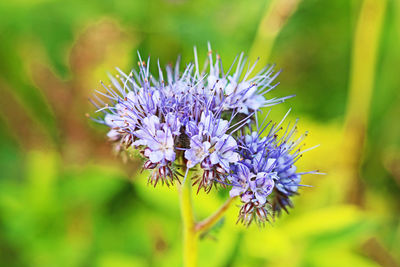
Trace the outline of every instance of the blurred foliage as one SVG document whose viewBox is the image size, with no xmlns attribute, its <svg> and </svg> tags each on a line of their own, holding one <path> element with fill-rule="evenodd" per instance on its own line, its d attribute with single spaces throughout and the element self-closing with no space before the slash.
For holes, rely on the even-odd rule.
<svg viewBox="0 0 400 267">
<path fill-rule="evenodd" d="M 146 185 L 146 173 L 140 174 L 140 163 L 135 160 L 122 165 L 105 139 L 105 129 L 88 121 L 84 114 L 93 109 L 87 100 L 100 79 L 107 80 L 106 73 L 117 66 L 127 71 L 136 64 L 136 51 L 159 58 L 163 65 L 175 61 L 177 54 L 182 54 L 183 62 L 190 60 L 193 46 L 205 57 L 207 40 L 220 53 L 226 67 L 239 51 L 245 51 L 274 63 L 285 71 L 277 79 L 282 83 L 270 96 L 298 95 L 286 103 L 274 108 L 272 116 L 278 120 L 290 106 L 301 119 L 300 130 L 310 130 L 309 146 L 320 143 L 321 147 L 307 153 L 300 164 L 302 169 L 320 169 L 329 175 L 304 177 L 304 182 L 314 187 L 302 189 L 301 197 L 296 197 L 293 211 L 262 229 L 252 226 L 248 229 L 235 224 L 238 210 L 233 206 L 223 220 L 201 238 L 199 266 L 395 266 L 400 263 L 400 122 L 400 81 L 396 71 L 400 63 L 400 4 L 397 0 L 274 1 L 283 5 L 295 5 L 291 16 L 284 17 L 279 8 L 273 14 L 267 13 L 272 1 L 206 0 L 97 1 L 8 0 L 0 2 L 0 198 L 0 266 L 181 266 L 181 226 L 176 188 L 159 187 L 154 189 Z M 358 79 L 368 78 L 371 92 L 370 102 L 362 103 L 363 96 L 348 102 L 354 71 L 354 60 L 372 70 L 373 77 L 366 77 L 362 71 Z M 376 35 L 369 34 L 369 28 L 361 29 L 368 34 L 357 46 L 355 40 L 362 10 L 367 21 L 374 17 L 375 8 L 363 9 L 366 2 L 372 5 L 384 5 L 381 29 Z M 207 195 L 200 193 L 195 200 L 196 215 L 200 220 L 212 213 L 227 198 L 227 191 Z M 376 60 L 365 62 L 363 57 L 354 57 L 354 52 L 365 48 L 364 43 L 376 42 Z M 351 121 L 347 112 L 365 104 L 365 122 Z M 260 22 L 276 21 L 268 15 L 287 20 L 274 35 L 262 35 L 274 29 Z M 355 88 L 363 95 L 366 88 Z"/>
</svg>

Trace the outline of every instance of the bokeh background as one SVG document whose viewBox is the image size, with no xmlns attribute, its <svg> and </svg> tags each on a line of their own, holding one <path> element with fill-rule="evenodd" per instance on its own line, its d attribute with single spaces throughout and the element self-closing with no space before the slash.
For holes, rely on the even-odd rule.
<svg viewBox="0 0 400 267">
<path fill-rule="evenodd" d="M 120 1 L 68 0 L 1 0 L 0 8 L 0 266 L 181 266 L 181 226 L 176 188 L 159 187 L 155 189 L 146 185 L 146 173 L 140 173 L 140 162 L 135 160 L 125 163 L 114 154 L 105 136 L 107 130 L 87 119 L 85 114 L 94 110 L 88 100 L 101 79 L 107 82 L 107 72 L 114 74 L 116 65 L 127 72 L 137 65 L 136 51 L 159 59 L 163 65 L 173 62 L 180 53 L 184 62 L 191 60 L 194 44 L 198 47 L 202 60 L 206 57 L 208 40 L 228 67 L 238 53 L 244 50 L 253 61 L 259 55 L 261 64 L 274 63 L 284 72 L 276 79 L 281 83 L 270 96 L 297 95 L 285 103 L 273 108 L 272 117 L 277 120 L 291 107 L 290 121 L 300 117 L 300 130 L 311 132 L 306 141 L 308 146 L 320 144 L 319 148 L 307 152 L 299 164 L 303 170 L 318 169 L 328 174 L 304 176 L 303 182 L 314 187 L 301 189 L 301 196 L 295 198 L 295 210 L 262 229 L 252 226 L 248 229 L 235 224 L 238 208 L 233 206 L 222 221 L 201 237 L 199 264 L 203 266 L 399 266 L 400 259 L 400 2 L 395 0 L 258 0 L 250 1 L 228 0 L 130 0 Z M 195 201 L 196 219 L 203 219 L 214 211 L 229 194 L 225 190 L 207 195 L 200 192 Z"/>
</svg>

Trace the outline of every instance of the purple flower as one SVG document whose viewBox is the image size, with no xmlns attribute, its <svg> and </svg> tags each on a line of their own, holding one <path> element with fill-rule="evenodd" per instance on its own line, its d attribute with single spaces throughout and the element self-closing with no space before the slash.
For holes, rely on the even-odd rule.
<svg viewBox="0 0 400 267">
<path fill-rule="evenodd" d="M 296 193 L 298 189 L 301 179 L 301 175 L 296 173 L 298 168 L 293 164 L 294 158 L 287 154 L 278 158 L 277 165 L 275 169 L 277 173 L 278 178 L 277 189 L 283 193 L 288 195 L 292 195 Z"/>
<path fill-rule="evenodd" d="M 137 139 L 133 144 L 134 146 L 138 146 L 142 145 L 147 146 L 149 142 L 153 141 L 155 137 L 158 130 L 161 129 L 161 125 L 158 117 L 157 117 L 153 115 L 149 117 L 145 117 L 142 121 L 142 124 L 139 130 L 135 131 L 134 135 Z"/>
<path fill-rule="evenodd" d="M 254 192 L 255 199 L 259 202 L 260 205 L 266 204 L 267 198 L 272 192 L 275 184 L 274 181 L 276 174 L 274 173 L 269 173 L 261 172 L 256 174 L 256 176 L 251 178 L 249 183 L 251 191 Z"/>
<path fill-rule="evenodd" d="M 264 130 L 253 132 L 250 134 L 242 136 L 239 141 L 238 151 L 242 159 L 239 164 L 246 167 L 233 168 L 230 176 L 230 180 L 233 187 L 230 193 L 232 195 L 239 195 L 243 204 L 239 214 L 239 221 L 247 225 L 254 221 L 261 225 L 268 221 L 268 216 L 271 215 L 267 208 L 270 204 L 269 199 L 274 190 L 278 176 L 275 170 L 277 162 L 275 157 L 276 153 L 275 135 L 262 137 Z"/>
<path fill-rule="evenodd" d="M 174 144 L 174 140 L 171 131 L 167 126 L 162 130 L 157 130 L 156 134 L 153 138 L 148 140 L 147 144 L 149 149 L 145 151 L 145 156 L 148 156 L 152 163 L 160 163 L 164 166 L 168 161 L 172 163 L 175 159 Z"/>
<path fill-rule="evenodd" d="M 232 188 L 229 193 L 231 198 L 232 197 L 241 196 L 242 201 L 244 202 L 248 202 L 252 199 L 249 199 L 249 195 L 248 194 L 244 194 L 249 188 L 249 183 L 250 179 L 253 179 L 256 175 L 252 173 L 246 165 L 241 164 L 237 164 L 231 169 L 233 169 L 233 173 L 234 175 L 229 176 L 229 179 L 232 186 Z M 250 192 L 252 191 L 247 191 Z"/>
<path fill-rule="evenodd" d="M 287 207 L 292 207 L 291 197 L 297 194 L 301 179 L 301 175 L 309 173 L 318 173 L 315 171 L 299 173 L 295 164 L 304 152 L 300 152 L 300 145 L 306 134 L 294 139 L 297 129 L 296 124 L 280 135 L 282 120 L 278 125 L 268 123 L 263 129 L 241 137 L 239 141 L 239 153 L 243 159 L 241 163 L 247 166 L 252 175 L 248 175 L 249 179 L 248 183 L 243 183 L 240 175 L 240 171 L 234 171 L 231 179 L 233 186 L 231 194 L 236 195 L 239 191 L 243 205 L 239 217 L 243 223 L 248 224 L 255 219 L 259 223 L 264 223 L 269 217 L 264 215 L 279 213 L 282 209 L 288 212 Z M 246 186 L 239 189 L 236 184 L 246 184 Z M 270 207 L 271 212 L 266 208 Z"/>
<path fill-rule="evenodd" d="M 188 161 L 187 162 L 187 166 L 188 168 L 192 168 L 199 163 L 201 163 L 204 159 L 210 155 L 209 150 L 211 146 L 210 142 L 206 141 L 203 141 L 203 137 L 199 135 L 194 135 L 190 140 L 190 149 L 186 150 L 185 153 L 185 157 Z"/>
<path fill-rule="evenodd" d="M 230 163 L 234 163 L 238 161 L 239 159 L 239 154 L 234 151 L 237 149 L 237 144 L 234 138 L 225 134 L 217 141 L 216 145 L 215 143 L 215 148 L 210 157 L 211 164 L 221 166 L 224 170 L 228 172 Z"/>
<path fill-rule="evenodd" d="M 214 59 L 210 44 L 208 46 L 209 51 L 208 56 L 209 73 L 206 80 L 200 80 L 200 85 L 204 94 L 212 97 L 216 107 L 215 111 L 220 108 L 224 110 L 234 110 L 240 113 L 249 114 L 253 111 L 256 111 L 263 107 L 271 106 L 284 101 L 292 96 L 280 98 L 266 99 L 264 95 L 275 88 L 279 84 L 273 84 L 274 79 L 279 75 L 279 72 L 274 72 L 274 66 L 266 66 L 258 74 L 252 75 L 254 69 L 257 63 L 257 61 L 247 68 L 244 67 L 248 63 L 242 52 L 234 69 L 236 60 L 228 70 L 236 69 L 232 72 L 224 73 L 220 56 L 217 54 Z M 197 53 L 195 49 L 195 60 L 197 63 Z M 247 69 L 246 73 L 243 69 Z"/>
<path fill-rule="evenodd" d="M 174 114 L 170 112 L 165 117 L 165 125 L 171 130 L 173 135 L 177 136 L 180 135 L 180 132 L 182 124 L 181 123 L 178 117 Z"/>
<path fill-rule="evenodd" d="M 194 52 L 194 61 L 181 70 L 179 58 L 175 66 L 169 65 L 164 69 L 158 64 L 158 74 L 150 73 L 150 57 L 145 63 L 138 53 L 139 67 L 127 74 L 118 69 L 118 75 L 110 78 L 112 84 L 108 86 L 101 82 L 106 92 L 97 91 L 92 102 L 101 116 L 94 120 L 105 125 L 109 128 L 107 136 L 114 143 L 117 150 L 129 153 L 138 148 L 144 158 L 143 169 L 150 170 L 149 183 L 155 186 L 160 182 L 168 185 L 172 184 L 191 169 L 196 173 L 193 184 L 198 186 L 197 192 L 203 188 L 208 193 L 214 185 L 231 188 L 229 193 L 231 197 L 239 196 L 242 202 L 238 220 L 248 225 L 253 221 L 263 225 L 272 211 L 277 212 L 291 205 L 291 197 L 296 194 L 300 185 L 301 175 L 314 172 L 297 172 L 296 162 L 304 151 L 300 152 L 301 137 L 293 141 L 295 126 L 286 131 L 279 137 L 282 121 L 278 124 L 268 123 L 262 130 L 258 129 L 257 114 L 262 113 L 262 108 L 280 103 L 291 97 L 268 98 L 267 93 L 278 85 L 274 81 L 280 72 L 274 72 L 274 66 L 267 66 L 258 73 L 252 74 L 256 64 L 245 67 L 247 63 L 242 53 L 229 68 L 223 68 L 220 55 L 213 55 L 210 44 L 205 71 L 200 70 L 196 48 Z"/>
<path fill-rule="evenodd" d="M 276 173 L 274 172 L 260 172 L 256 173 L 256 169 L 247 167 L 244 163 L 240 164 L 240 163 L 233 168 L 233 169 L 229 179 L 232 185 L 230 192 L 230 197 L 240 196 L 241 201 L 244 203 L 240 212 L 239 219 L 243 223 L 248 225 L 255 219 L 258 223 L 262 224 L 268 219 L 267 215 L 269 214 L 265 207 L 268 203 L 267 199 L 273 191 L 275 185 Z"/>
<path fill-rule="evenodd" d="M 146 117 L 142 120 L 142 124 L 138 130 L 133 133 L 136 139 L 132 144 L 136 147 L 142 147 L 142 154 L 149 160 L 144 164 L 144 169 L 156 169 L 150 177 L 149 182 L 155 185 L 157 184 L 159 179 L 168 184 L 168 182 L 173 183 L 173 178 L 176 177 L 171 168 L 172 164 L 175 160 L 176 156 L 175 149 L 175 144 L 174 137 L 180 134 L 178 129 L 176 128 L 180 126 L 179 120 L 172 115 L 167 115 L 168 121 L 161 124 L 158 117 L 151 115 L 152 116 Z M 174 132 L 170 129 L 174 129 Z"/>
<path fill-rule="evenodd" d="M 192 131 L 197 134 L 190 137 L 190 147 L 185 152 L 185 157 L 187 160 L 187 167 L 191 168 L 200 163 L 200 165 L 203 170 L 203 175 L 195 183 L 199 183 L 198 191 L 203 187 L 205 191 L 209 191 L 214 183 L 224 183 L 226 176 L 230 169 L 230 165 L 238 161 L 240 155 L 236 152 L 237 144 L 234 138 L 227 134 L 229 122 L 225 120 L 214 117 L 211 112 L 207 113 L 203 112 L 198 123 L 192 123 Z"/>
<path fill-rule="evenodd" d="M 288 130 L 279 138 L 275 138 L 276 153 L 273 155 L 276 160 L 276 164 L 274 170 L 277 174 L 274 198 L 272 202 L 272 208 L 275 213 L 280 214 L 282 210 L 288 212 L 288 207 L 294 207 L 291 199 L 293 196 L 298 194 L 298 188 L 305 185 L 301 185 L 301 176 L 307 174 L 321 174 L 316 171 L 300 172 L 299 173 L 295 164 L 305 152 L 314 148 L 312 147 L 302 151 L 301 143 L 307 135 L 306 133 L 298 137 L 296 137 L 297 130 L 296 123 Z M 278 129 L 275 134 L 276 135 L 280 134 Z"/>
</svg>

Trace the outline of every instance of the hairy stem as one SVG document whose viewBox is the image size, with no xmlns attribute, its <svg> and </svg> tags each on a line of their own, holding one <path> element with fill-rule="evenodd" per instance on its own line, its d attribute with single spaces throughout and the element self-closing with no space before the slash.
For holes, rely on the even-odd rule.
<svg viewBox="0 0 400 267">
<path fill-rule="evenodd" d="M 191 183 L 189 177 L 181 187 L 180 198 L 180 205 L 183 227 L 183 256 L 184 266 L 189 267 L 197 266 L 197 254 L 198 250 L 197 245 L 197 239 L 198 237 L 195 231 L 195 223 L 193 213 L 193 209 L 191 195 Z"/>
<path fill-rule="evenodd" d="M 195 226 L 195 231 L 198 232 L 202 232 L 206 231 L 212 227 L 224 214 L 230 206 L 233 201 L 234 201 L 235 197 L 234 198 L 230 198 L 213 214 L 209 217 L 200 222 L 198 222 Z"/>
</svg>

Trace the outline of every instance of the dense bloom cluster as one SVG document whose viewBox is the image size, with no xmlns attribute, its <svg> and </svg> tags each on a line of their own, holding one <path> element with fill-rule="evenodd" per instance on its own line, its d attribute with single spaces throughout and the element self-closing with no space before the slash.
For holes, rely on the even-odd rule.
<svg viewBox="0 0 400 267">
<path fill-rule="evenodd" d="M 301 179 L 301 175 L 312 173 L 319 173 L 316 171 L 298 173 L 295 163 L 301 157 L 303 153 L 312 148 L 301 151 L 301 142 L 306 135 L 305 134 L 294 140 L 297 129 L 296 124 L 280 136 L 282 120 L 277 126 L 270 121 L 262 130 L 254 131 L 239 138 L 239 153 L 243 158 L 233 169 L 229 178 L 232 188 L 230 192 L 231 197 L 239 196 L 244 204 L 241 208 L 239 216 L 239 220 L 245 224 L 249 224 L 254 220 L 258 223 L 262 223 L 268 220 L 269 213 L 268 208 L 272 209 L 273 213 L 280 213 L 282 209 L 288 212 L 287 207 L 292 207 L 291 197 L 297 193 L 299 186 L 305 186 L 300 184 Z M 268 128 L 268 133 L 264 133 Z"/>
<path fill-rule="evenodd" d="M 185 180 L 189 169 L 194 170 L 197 175 L 193 178 L 193 185 L 197 187 L 197 193 L 202 189 L 209 192 L 215 184 L 230 188 L 230 197 L 239 197 L 243 203 L 238 220 L 248 225 L 254 220 L 258 223 L 263 223 L 273 214 L 292 205 L 290 198 L 297 193 L 302 173 L 298 173 L 294 163 L 301 157 L 300 144 L 303 137 L 295 140 L 296 126 L 280 135 L 282 122 L 277 125 L 269 123 L 261 130 L 257 128 L 257 114 L 262 114 L 262 108 L 277 104 L 290 97 L 267 99 L 265 94 L 277 86 L 273 82 L 277 75 L 272 66 L 268 66 L 255 75 L 252 74 L 255 66 L 247 63 L 242 54 L 235 61 L 226 73 L 223 69 L 221 59 L 218 54 L 214 57 L 210 47 L 204 70 L 200 71 L 196 48 L 194 55 L 194 63 L 189 63 L 182 72 L 178 60 L 175 66 L 168 65 L 164 72 L 158 63 L 157 78 L 150 73 L 150 58 L 145 62 L 139 57 L 139 68 L 128 75 L 118 69 L 119 74 L 114 77 L 110 77 L 112 85 L 107 86 L 102 83 L 107 92 L 98 91 L 93 102 L 104 115 L 94 120 L 109 126 L 108 136 L 118 151 L 130 151 L 137 148 L 144 158 L 143 169 L 152 170 L 148 181 L 155 186 L 159 183 L 169 185 L 181 179 Z"/>
</svg>

